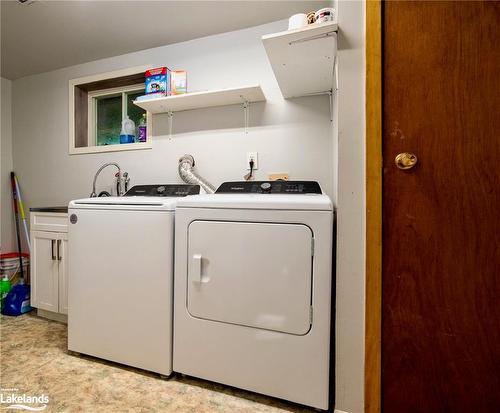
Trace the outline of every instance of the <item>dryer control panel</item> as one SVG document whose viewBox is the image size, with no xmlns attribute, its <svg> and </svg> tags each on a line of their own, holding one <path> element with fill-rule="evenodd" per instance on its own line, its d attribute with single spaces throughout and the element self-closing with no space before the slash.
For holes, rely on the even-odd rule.
<svg viewBox="0 0 500 413">
<path fill-rule="evenodd" d="M 282 194 L 322 194 L 322 193 L 319 183 L 315 181 L 242 181 L 240 182 L 226 182 L 220 185 L 216 192 L 217 193 L 235 193 Z"/>
<path fill-rule="evenodd" d="M 127 191 L 123 196 L 145 196 L 168 197 L 183 197 L 189 195 L 196 195 L 200 193 L 200 185 L 176 184 L 159 184 L 157 185 L 138 185 L 134 186 Z"/>
</svg>

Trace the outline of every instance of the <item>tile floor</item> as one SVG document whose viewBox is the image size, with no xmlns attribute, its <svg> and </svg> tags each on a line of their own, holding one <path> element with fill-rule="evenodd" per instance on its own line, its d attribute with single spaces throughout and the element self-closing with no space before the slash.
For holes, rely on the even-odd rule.
<svg viewBox="0 0 500 413">
<path fill-rule="evenodd" d="M 235 413 L 242 412 L 247 413 L 310 412 L 314 410 L 293 404 L 197 379 L 177 376 L 169 380 L 160 379 L 157 375 L 84 356 L 69 355 L 66 350 L 67 332 L 66 325 L 37 317 L 32 313 L 18 317 L 1 316 L 0 329 L 0 361 L 1 367 L 0 386 L 4 395 L 11 393 L 8 389 L 17 389 L 16 393 L 35 395 L 46 394 L 50 399 L 44 412 L 78 412 L 93 413 L 104 412 L 108 413 L 119 412 L 188 412 L 197 413 L 214 412 Z"/>
</svg>

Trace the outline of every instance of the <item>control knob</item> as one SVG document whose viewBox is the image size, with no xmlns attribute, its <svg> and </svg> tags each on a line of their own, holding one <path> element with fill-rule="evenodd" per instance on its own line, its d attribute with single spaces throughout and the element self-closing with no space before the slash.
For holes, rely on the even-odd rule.
<svg viewBox="0 0 500 413">
<path fill-rule="evenodd" d="M 159 186 L 156 191 L 158 194 L 162 194 L 164 193 L 166 189 L 165 186 Z"/>
<path fill-rule="evenodd" d="M 271 184 L 269 182 L 265 182 L 261 184 L 260 187 L 263 192 L 269 192 L 271 189 Z"/>
</svg>

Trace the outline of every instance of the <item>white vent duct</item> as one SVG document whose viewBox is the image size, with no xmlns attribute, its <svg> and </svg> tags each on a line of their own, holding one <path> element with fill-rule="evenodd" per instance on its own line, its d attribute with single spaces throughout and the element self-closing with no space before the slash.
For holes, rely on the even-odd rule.
<svg viewBox="0 0 500 413">
<path fill-rule="evenodd" d="M 200 185 L 204 189 L 207 194 L 211 194 L 215 192 L 216 188 L 210 183 L 200 176 L 193 170 L 195 165 L 195 161 L 192 155 L 186 154 L 179 159 L 179 164 L 178 168 L 179 174 L 183 181 L 190 184 Z"/>
</svg>

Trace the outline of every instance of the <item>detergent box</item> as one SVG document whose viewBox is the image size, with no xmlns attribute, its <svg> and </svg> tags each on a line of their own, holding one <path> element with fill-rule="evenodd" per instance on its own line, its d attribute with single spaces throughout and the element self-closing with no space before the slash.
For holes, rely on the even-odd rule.
<svg viewBox="0 0 500 413">
<path fill-rule="evenodd" d="M 171 71 L 171 94 L 174 95 L 184 94 L 187 93 L 187 72 L 184 70 L 174 70 L 176 71 Z"/>
<path fill-rule="evenodd" d="M 145 76 L 145 91 L 146 95 L 155 94 L 158 96 L 166 96 L 170 95 L 170 78 L 171 74 L 170 70 L 166 67 L 161 67 L 146 71 Z"/>
</svg>

